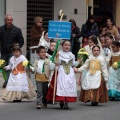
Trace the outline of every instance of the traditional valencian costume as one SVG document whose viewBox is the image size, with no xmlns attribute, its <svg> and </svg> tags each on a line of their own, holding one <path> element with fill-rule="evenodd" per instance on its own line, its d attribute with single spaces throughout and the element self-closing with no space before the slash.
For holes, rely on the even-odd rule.
<svg viewBox="0 0 120 120">
<path fill-rule="evenodd" d="M 25 98 L 27 99 L 31 99 L 31 98 L 35 97 L 35 89 L 34 91 L 32 83 L 31 81 L 27 75 L 25 69 L 26 68 L 22 65 L 23 61 L 27 60 L 23 55 L 19 55 L 21 56 L 17 58 L 15 56 L 11 57 L 9 65 L 7 66 L 6 67 L 7 70 L 12 70 L 9 77 L 8 82 L 6 89 L 5 89 L 3 94 L 2 97 L 3 100 L 12 101 L 17 100 L 21 100 Z"/>
<path fill-rule="evenodd" d="M 77 93 L 76 88 L 76 79 L 74 71 L 72 67 L 76 64 L 78 63 L 76 61 L 75 63 L 75 58 L 73 54 L 71 53 L 73 52 L 68 51 L 70 52 L 65 52 L 62 50 L 60 51 L 59 52 L 59 56 L 58 60 L 60 65 L 59 66 L 58 70 L 57 81 L 56 92 L 55 101 L 57 101 L 62 102 L 60 101 L 67 102 L 76 102 Z M 54 83 L 54 81 L 55 75 L 54 74 L 51 82 L 51 84 L 48 91 L 47 98 L 49 100 L 53 100 Z M 61 107 L 63 107 L 62 105 Z"/>
<path fill-rule="evenodd" d="M 52 70 L 54 70 L 55 66 L 54 62 L 53 64 L 49 59 L 40 59 L 39 57 L 39 60 L 35 60 L 34 67 L 31 67 L 31 69 L 34 73 L 35 71 L 35 76 L 37 91 L 37 100 L 36 98 L 37 102 L 37 106 L 36 106 L 39 110 L 42 106 L 42 102 L 43 103 L 43 107 L 47 107 L 47 102 L 46 95 L 48 90 L 48 86 L 50 74 L 51 69 Z"/>
<path fill-rule="evenodd" d="M 109 89 L 108 92 L 109 98 L 113 100 L 120 100 L 120 68 L 119 68 L 115 70 L 112 68 L 112 65 L 116 62 L 120 62 L 120 52 L 115 52 L 117 53 L 112 52 L 112 56 L 110 62 L 111 68 L 110 66 L 109 72 L 109 76 L 108 89 Z"/>
<path fill-rule="evenodd" d="M 85 78 L 81 81 L 81 88 L 80 97 L 80 101 L 84 102 L 88 102 L 92 101 L 91 104 L 92 105 L 97 105 L 99 101 L 99 103 L 107 102 L 108 100 L 108 94 L 106 84 L 105 82 L 109 81 L 108 80 L 108 76 L 107 67 L 104 61 L 104 59 L 102 55 L 100 55 L 96 57 L 95 58 L 92 54 L 89 58 L 90 59 L 87 59 L 85 63 L 82 67 L 78 68 L 78 71 L 83 72 L 81 71 L 87 70 L 88 70 L 88 71 Z"/>
</svg>

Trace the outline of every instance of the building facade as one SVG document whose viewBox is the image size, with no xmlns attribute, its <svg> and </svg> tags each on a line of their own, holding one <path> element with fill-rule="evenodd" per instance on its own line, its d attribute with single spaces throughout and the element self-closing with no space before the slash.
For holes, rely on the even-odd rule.
<svg viewBox="0 0 120 120">
<path fill-rule="evenodd" d="M 14 18 L 13 24 L 21 28 L 24 37 L 25 43 L 22 49 L 24 54 L 26 54 L 26 51 L 28 47 L 29 49 L 29 44 L 30 38 L 29 31 L 31 27 L 34 23 L 33 22 L 35 16 L 40 16 L 44 18 L 43 22 L 43 26 L 46 30 L 48 25 L 48 20 L 59 20 L 59 12 L 61 9 L 64 10 L 64 14 L 63 21 L 68 21 L 73 18 L 74 19 L 76 20 L 77 26 L 81 28 L 82 24 L 86 22 L 87 19 L 89 14 L 94 14 L 97 16 L 105 14 L 107 10 L 108 10 L 115 20 L 116 24 L 116 25 L 120 27 L 120 17 L 119 13 L 120 9 L 120 0 L 0 0 L 0 9 L 1 7 L 0 16 L 0 26 L 4 24 L 4 16 L 6 13 L 10 13 L 13 14 L 13 18 Z"/>
</svg>

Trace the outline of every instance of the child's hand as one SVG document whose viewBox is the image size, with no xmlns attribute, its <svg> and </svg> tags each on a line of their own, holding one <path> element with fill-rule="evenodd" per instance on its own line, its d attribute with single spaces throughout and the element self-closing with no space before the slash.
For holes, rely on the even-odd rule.
<svg viewBox="0 0 120 120">
<path fill-rule="evenodd" d="M 32 69 L 29 68 L 28 70 L 31 72 L 33 72 Z"/>
<path fill-rule="evenodd" d="M 78 62 L 81 63 L 83 61 L 80 59 L 78 59 Z"/>
<path fill-rule="evenodd" d="M 57 67 L 58 65 L 59 67 L 59 63 L 55 63 Z"/>
<path fill-rule="evenodd" d="M 77 35 L 73 34 L 72 33 L 72 37 L 75 37 Z"/>
<path fill-rule="evenodd" d="M 5 70 L 7 70 L 6 66 L 2 68 Z"/>
<path fill-rule="evenodd" d="M 74 67 L 73 70 L 74 68 L 74 72 L 78 72 L 78 69 Z"/>
<path fill-rule="evenodd" d="M 57 51 L 56 56 L 57 59 L 59 57 L 59 53 Z"/>
</svg>

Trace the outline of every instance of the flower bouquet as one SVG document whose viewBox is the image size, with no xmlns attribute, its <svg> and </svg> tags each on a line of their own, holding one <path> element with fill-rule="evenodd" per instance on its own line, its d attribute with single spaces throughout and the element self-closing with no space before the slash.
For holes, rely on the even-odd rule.
<svg viewBox="0 0 120 120">
<path fill-rule="evenodd" d="M 120 68 L 120 62 L 114 62 L 112 66 L 114 70 L 118 70 L 116 69 Z"/>
<path fill-rule="evenodd" d="M 5 60 L 1 59 L 0 60 L 0 72 L 1 72 L 3 77 L 5 81 L 7 80 L 6 71 L 5 72 L 4 68 L 6 65 L 6 64 Z"/>
<path fill-rule="evenodd" d="M 26 61 L 23 61 L 22 65 L 27 68 L 31 68 L 29 67 L 31 66 L 33 65 L 27 60 L 24 60 Z"/>
<path fill-rule="evenodd" d="M 79 67 L 83 65 L 88 58 L 88 54 L 85 49 L 86 48 L 82 48 L 78 51 L 77 58 L 79 60 L 81 60 L 80 64 L 75 67 Z"/>
</svg>

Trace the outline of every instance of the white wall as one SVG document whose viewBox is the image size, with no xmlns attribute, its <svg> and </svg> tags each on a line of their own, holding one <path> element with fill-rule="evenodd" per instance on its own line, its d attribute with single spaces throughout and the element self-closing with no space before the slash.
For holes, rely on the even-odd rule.
<svg viewBox="0 0 120 120">
<path fill-rule="evenodd" d="M 6 0 L 6 13 L 10 13 L 13 14 L 13 24 L 18 27 L 21 28 L 23 35 L 24 39 L 24 43 L 25 42 L 23 47 L 22 48 L 23 54 L 26 55 L 26 51 L 27 41 L 27 0 Z"/>
<path fill-rule="evenodd" d="M 116 0 L 116 26 L 120 27 L 120 13 L 119 15 L 120 11 L 120 0 Z"/>
<path fill-rule="evenodd" d="M 4 21 L 5 9 L 5 0 L 0 0 L 0 26 L 4 25 Z"/>
<path fill-rule="evenodd" d="M 77 26 L 81 28 L 82 24 L 86 22 L 87 17 L 87 13 L 86 10 L 87 12 L 86 7 L 86 0 L 54 0 L 54 20 L 58 20 L 59 11 L 62 9 L 64 12 L 64 13 L 67 17 L 66 21 L 69 21 L 71 19 L 75 19 L 75 20 L 77 24 Z M 74 14 L 74 9 L 78 9 L 78 14 Z"/>
</svg>

